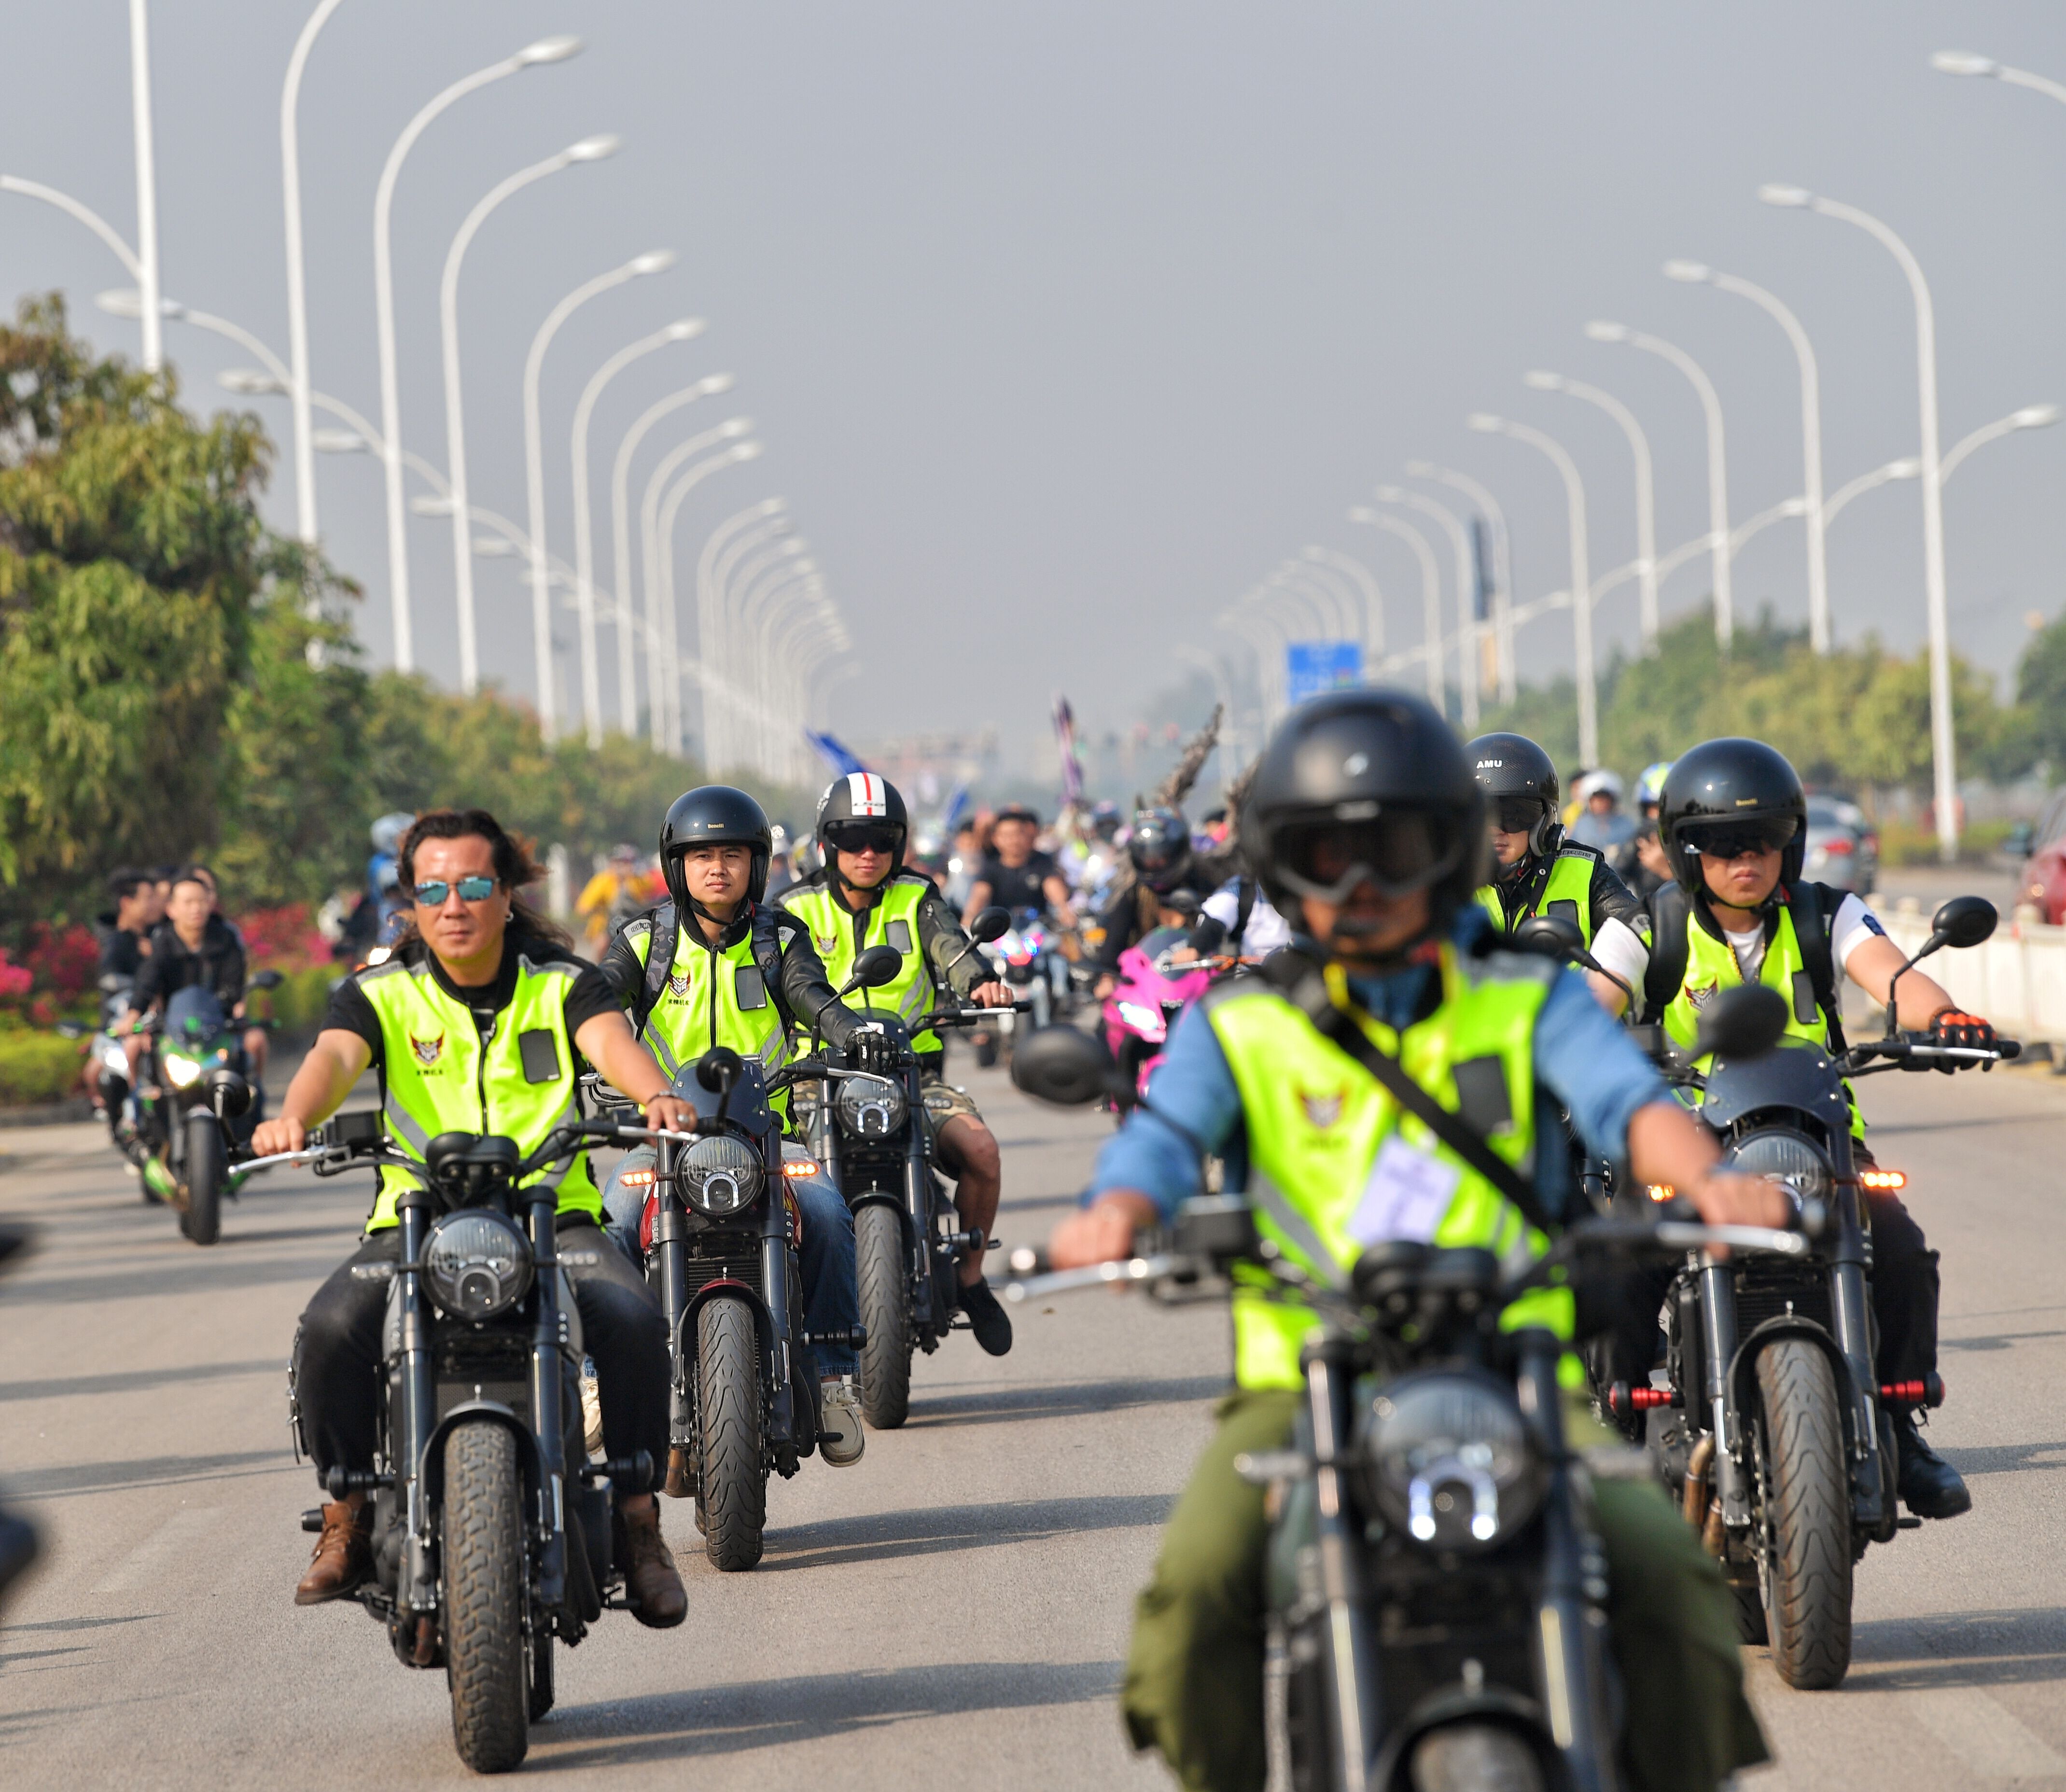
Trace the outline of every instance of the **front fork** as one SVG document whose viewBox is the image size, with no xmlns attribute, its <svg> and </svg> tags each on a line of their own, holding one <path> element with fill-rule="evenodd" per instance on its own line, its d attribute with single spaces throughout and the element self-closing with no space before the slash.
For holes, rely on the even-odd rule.
<svg viewBox="0 0 2066 1792">
<path fill-rule="evenodd" d="M 1317 1506 L 1316 1540 L 1322 1596 L 1325 1603 L 1329 1709 L 1334 1733 L 1330 1739 L 1338 1792 L 1364 1792 L 1381 1723 L 1380 1695 L 1367 1620 L 1369 1591 L 1363 1570 L 1361 1535 L 1346 1499 L 1343 1462 L 1349 1435 L 1349 1402 L 1354 1374 L 1347 1340 L 1323 1337 L 1304 1352 L 1308 1409 L 1312 1430 Z"/>
<path fill-rule="evenodd" d="M 400 1236 L 400 1319 L 399 1361 L 402 1404 L 399 1448 L 393 1462 L 397 1473 L 406 1476 L 406 1543 L 399 1603 L 405 1612 L 419 1615 L 435 1612 L 438 1603 L 436 1559 L 425 1489 L 425 1451 L 437 1417 L 429 1318 L 416 1265 L 421 1262 L 431 1199 L 427 1190 L 417 1187 L 399 1191 L 395 1204 Z"/>
<path fill-rule="evenodd" d="M 557 1190 L 543 1184 L 533 1186 L 526 1217 L 537 1278 L 531 1367 L 533 1421 L 544 1473 L 539 1476 L 537 1531 L 541 1542 L 537 1586 L 542 1610 L 553 1612 L 564 1604 L 565 1573 L 564 1471 L 565 1462 L 563 1382 L 567 1339 L 565 1319 L 560 1308 L 556 1234 Z"/>
<path fill-rule="evenodd" d="M 1849 1393 L 1853 1405 L 1854 1513 L 1861 1530 L 1890 1535 L 1896 1518 L 1891 1466 L 1882 1458 L 1878 1415 L 1878 1391 L 1868 1281 L 1870 1248 L 1856 1188 L 1847 1187 L 1839 1202 L 1836 1239 L 1829 1253 L 1832 1316 L 1837 1345 L 1850 1372 Z"/>
</svg>

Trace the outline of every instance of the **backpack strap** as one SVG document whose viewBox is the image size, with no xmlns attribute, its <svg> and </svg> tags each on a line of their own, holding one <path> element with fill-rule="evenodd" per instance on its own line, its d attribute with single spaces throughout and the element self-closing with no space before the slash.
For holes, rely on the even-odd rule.
<svg viewBox="0 0 2066 1792">
<path fill-rule="evenodd" d="M 1645 1020 L 1654 1024 L 1660 1020 L 1665 1008 L 1675 999 L 1684 981 L 1690 958 L 1691 899 L 1676 881 L 1660 886 L 1651 898 L 1652 937 L 1643 987 Z"/>
<path fill-rule="evenodd" d="M 670 899 L 647 912 L 650 926 L 649 950 L 642 983 L 634 998 L 630 1015 L 635 1035 L 642 1036 L 647 1021 L 661 995 L 666 991 L 671 971 L 679 930 L 676 907 Z"/>
<path fill-rule="evenodd" d="M 1820 886 L 1804 881 L 1793 886 L 1788 892 L 1787 908 L 1814 998 L 1825 1022 L 1832 1056 L 1848 1049 L 1841 1021 L 1841 998 L 1837 989 L 1830 935 L 1831 916 L 1823 910 Z"/>
<path fill-rule="evenodd" d="M 801 919 L 768 903 L 760 903 L 755 906 L 750 934 L 750 954 L 770 999 L 781 1013 L 788 1013 L 781 992 L 784 952 L 780 929 L 785 919 L 792 928 L 804 929 Z M 791 1023 L 795 1024 L 796 1016 L 790 1016 Z"/>
<path fill-rule="evenodd" d="M 1258 890 L 1257 882 L 1252 876 L 1244 875 L 1238 878 L 1235 921 L 1229 935 L 1235 957 L 1240 956 L 1246 927 L 1254 909 Z"/>
</svg>

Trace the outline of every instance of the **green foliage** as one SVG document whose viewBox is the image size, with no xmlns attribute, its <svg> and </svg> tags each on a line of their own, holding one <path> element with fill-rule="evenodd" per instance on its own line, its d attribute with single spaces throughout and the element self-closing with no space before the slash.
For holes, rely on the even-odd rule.
<svg viewBox="0 0 2066 1792">
<path fill-rule="evenodd" d="M 85 1041 L 69 1040 L 56 1033 L 0 1026 L 0 1108 L 49 1102 L 83 1093 L 80 1083 Z"/>
<path fill-rule="evenodd" d="M 2066 767 L 2066 614 L 2062 614 L 2032 638 L 2018 667 L 2017 708 L 2024 722 L 2023 737 L 2017 743 L 2032 757 L 2048 760 L 2056 779 Z"/>
</svg>

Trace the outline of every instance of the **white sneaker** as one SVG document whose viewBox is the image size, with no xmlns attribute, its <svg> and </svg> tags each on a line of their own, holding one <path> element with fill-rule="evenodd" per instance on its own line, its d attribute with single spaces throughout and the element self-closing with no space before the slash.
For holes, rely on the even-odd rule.
<svg viewBox="0 0 2066 1792">
<path fill-rule="evenodd" d="M 859 1393 L 850 1376 L 824 1380 L 820 1385 L 823 1429 L 833 1441 L 820 1442 L 820 1449 L 827 1465 L 837 1467 L 850 1466 L 861 1458 L 866 1447 Z"/>
</svg>

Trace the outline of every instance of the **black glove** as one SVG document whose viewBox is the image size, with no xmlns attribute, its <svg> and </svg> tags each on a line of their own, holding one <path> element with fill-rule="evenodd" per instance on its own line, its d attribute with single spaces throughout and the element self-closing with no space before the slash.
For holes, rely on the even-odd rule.
<svg viewBox="0 0 2066 1792">
<path fill-rule="evenodd" d="M 1942 1046 L 1990 1049 L 1996 1044 L 1996 1034 L 1991 1024 L 1983 1018 L 1952 1007 L 1938 1012 L 1932 1020 L 1929 1031 L 1931 1043 Z M 1962 1067 L 1959 1060 L 1940 1060 L 1936 1067 L 1948 1074 Z"/>
<path fill-rule="evenodd" d="M 885 1076 L 895 1072 L 897 1053 L 893 1040 L 880 1030 L 867 1029 L 857 1031 L 849 1043 L 858 1069 Z"/>
</svg>

